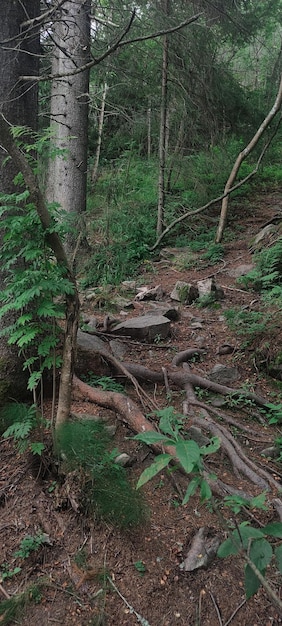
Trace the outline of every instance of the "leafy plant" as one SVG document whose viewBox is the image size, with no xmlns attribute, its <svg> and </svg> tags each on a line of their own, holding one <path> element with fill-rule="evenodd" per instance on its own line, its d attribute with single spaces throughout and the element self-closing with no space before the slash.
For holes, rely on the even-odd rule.
<svg viewBox="0 0 282 626">
<path fill-rule="evenodd" d="M 82 377 L 85 382 L 91 386 L 95 387 L 100 386 L 103 390 L 116 392 L 123 393 L 125 392 L 123 385 L 116 382 L 113 378 L 106 376 L 97 376 L 90 371 L 87 375 Z"/>
<path fill-rule="evenodd" d="M 20 542 L 20 546 L 18 551 L 14 552 L 14 557 L 24 559 L 28 558 L 32 552 L 36 551 L 45 544 L 48 538 L 45 533 L 38 533 L 36 536 L 28 535 Z"/>
<path fill-rule="evenodd" d="M 246 553 L 250 562 L 247 562 L 245 568 L 245 589 L 247 600 L 256 593 L 262 582 L 257 575 L 255 569 L 264 577 L 267 568 L 274 557 L 280 573 L 282 573 L 282 545 L 279 545 L 273 549 L 270 543 L 266 538 L 268 536 L 282 539 L 282 523 L 278 522 L 273 522 L 266 525 L 263 529 L 258 529 L 244 522 L 232 531 L 230 535 L 221 545 L 218 550 L 217 554 L 221 559 L 231 555 L 235 555 L 242 551 Z"/>
<path fill-rule="evenodd" d="M 0 295 L 0 317 L 6 320 L 8 315 L 13 319 L 13 323 L 8 323 L 2 331 L 2 335 L 8 335 L 8 343 L 16 345 L 24 361 L 24 368 L 29 374 L 28 389 L 34 392 L 34 401 L 37 386 L 45 369 L 51 369 L 60 365 L 61 359 L 55 350 L 59 347 L 61 331 L 56 323 L 57 318 L 64 318 L 64 296 L 73 292 L 73 286 L 66 276 L 64 269 L 55 263 L 52 250 L 45 244 L 49 234 L 44 231 L 34 206 L 30 201 L 29 192 L 25 190 L 19 193 L 0 194 L 1 206 L 0 214 L 4 235 L 0 253 L 2 268 L 6 274 L 5 286 Z M 57 207 L 50 207 L 52 217 L 50 232 L 59 229 L 62 235 L 62 220 L 58 221 Z M 22 185 L 22 176 L 18 175 L 16 182 Z"/>
<path fill-rule="evenodd" d="M 203 477 L 203 457 L 213 453 L 219 449 L 220 445 L 218 438 L 213 438 L 209 445 L 200 447 L 195 441 L 185 439 L 180 435 L 183 428 L 183 416 L 175 413 L 172 407 L 169 407 L 155 413 L 160 418 L 159 423 L 159 428 L 160 432 L 150 431 L 136 435 L 134 439 L 150 445 L 157 444 L 175 446 L 175 454 L 181 467 L 188 474 L 192 474 L 193 478 L 189 484 L 182 502 L 184 506 L 189 500 L 199 487 L 202 501 L 211 497 L 211 491 L 207 482 Z M 137 485 L 137 490 L 169 465 L 174 459 L 173 454 L 165 453 L 157 456 L 152 464 L 144 470 L 139 479 Z"/>
<path fill-rule="evenodd" d="M 241 309 L 232 308 L 225 311 L 224 312 L 228 326 L 239 335 L 248 337 L 249 341 L 266 330 L 267 323 L 271 320 L 270 314 L 265 314 L 261 312 L 241 310 Z"/>
<path fill-rule="evenodd" d="M 41 455 L 45 447 L 44 443 L 42 441 L 32 441 L 32 436 L 34 432 L 41 431 L 46 424 L 41 415 L 36 405 L 29 406 L 23 403 L 12 402 L 4 405 L 0 411 L 0 432 L 3 438 L 7 438 L 12 437 L 20 453 L 25 452 L 28 448 L 35 455 Z M 41 440 L 43 436 L 41 432 Z"/>
<path fill-rule="evenodd" d="M 143 576 L 144 575 L 146 571 L 146 567 L 143 561 L 139 560 L 140 561 L 136 561 L 134 564 L 135 569 Z"/>
<path fill-rule="evenodd" d="M 116 450 L 109 451 L 111 438 L 103 422 L 88 421 L 64 424 L 59 431 L 57 437 L 57 453 L 64 458 L 64 462 L 68 470 L 76 470 L 81 473 L 81 480 L 82 504 L 87 511 L 93 512 L 99 517 L 107 520 L 122 528 L 126 528 L 144 522 L 148 513 L 143 500 L 132 486 L 127 476 L 126 469 L 114 461 L 118 453 Z"/>
<path fill-rule="evenodd" d="M 282 405 L 280 404 L 267 403 L 266 405 L 267 415 L 268 420 L 270 425 L 282 423 Z"/>
</svg>

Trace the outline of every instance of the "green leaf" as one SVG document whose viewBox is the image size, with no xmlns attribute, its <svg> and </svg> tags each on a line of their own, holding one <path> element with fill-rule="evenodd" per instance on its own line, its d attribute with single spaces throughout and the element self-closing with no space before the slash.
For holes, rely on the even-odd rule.
<svg viewBox="0 0 282 626">
<path fill-rule="evenodd" d="M 263 532 L 267 535 L 269 535 L 275 537 L 282 538 L 282 523 L 280 522 L 272 522 L 268 524 L 263 528 Z"/>
<path fill-rule="evenodd" d="M 29 378 L 27 388 L 31 391 L 36 388 L 36 387 L 41 379 L 42 373 L 41 371 L 35 371 L 37 372 L 33 372 Z"/>
<path fill-rule="evenodd" d="M 235 555 L 239 553 L 241 549 L 241 545 L 239 544 L 235 544 L 235 541 L 233 537 L 233 540 L 229 537 L 220 545 L 217 552 L 217 556 L 221 558 L 225 558 L 231 555 Z"/>
<path fill-rule="evenodd" d="M 208 455 L 216 452 L 220 447 L 221 443 L 220 444 L 220 439 L 217 437 L 215 437 L 211 439 L 209 444 L 206 446 L 202 446 L 201 449 L 201 454 L 204 455 Z"/>
<path fill-rule="evenodd" d="M 277 562 L 278 570 L 279 568 L 280 573 L 282 573 L 282 545 L 281 545 L 276 548 L 275 549 L 274 551 Z"/>
<path fill-rule="evenodd" d="M 237 554 L 242 548 L 246 549 L 248 548 L 250 539 L 264 538 L 264 533 L 258 529 L 242 524 L 239 526 L 239 530 L 233 530 L 229 538 L 222 543 L 218 550 L 217 554 L 220 558 L 224 558 L 228 556 L 233 554 Z"/>
<path fill-rule="evenodd" d="M 190 482 L 188 486 L 184 497 L 182 501 L 182 505 L 188 504 L 187 503 L 192 495 L 195 493 L 201 482 L 201 477 L 197 476 L 199 477 L 194 477 Z"/>
<path fill-rule="evenodd" d="M 30 447 L 32 454 L 35 455 L 41 456 L 45 448 L 45 446 L 43 443 L 39 442 L 33 442 Z"/>
<path fill-rule="evenodd" d="M 205 479 L 202 479 L 201 482 L 200 492 L 201 498 L 202 501 L 210 499 L 212 495 L 212 492 L 210 487 L 208 483 Z"/>
<path fill-rule="evenodd" d="M 262 583 L 260 581 L 254 572 L 248 564 L 245 567 L 245 588 L 246 598 L 248 599 L 252 597 L 257 591 Z M 260 572 L 263 574 L 264 576 L 264 572 Z"/>
<path fill-rule="evenodd" d="M 266 493 L 264 492 L 254 497 L 250 500 L 250 504 L 251 508 L 256 508 L 264 510 L 268 510 L 268 508 L 265 504 L 266 497 Z M 281 525 L 281 530 L 282 528 L 282 523 Z"/>
<path fill-rule="evenodd" d="M 175 442 L 171 440 L 168 440 L 166 436 L 163 434 L 153 431 L 149 431 L 142 433 L 137 434 L 139 435 L 134 436 L 134 440 L 138 440 L 141 441 L 146 444 L 151 445 L 153 444 L 162 442 L 166 444 L 170 444 L 174 445 Z"/>
<path fill-rule="evenodd" d="M 267 566 L 270 562 L 273 554 L 272 548 L 269 542 L 264 538 L 260 539 L 255 539 L 251 544 L 249 554 L 250 558 L 257 568 L 261 571 L 265 570 Z"/>
<path fill-rule="evenodd" d="M 200 449 L 198 445 L 195 441 L 190 440 L 188 441 L 181 440 L 176 442 L 176 455 L 179 461 L 184 469 L 187 473 L 191 473 L 195 468 L 198 468 L 201 458 Z"/>
<path fill-rule="evenodd" d="M 160 416 L 159 427 L 162 432 L 175 438 L 182 424 L 181 424 L 172 407 L 168 407 L 156 413 Z"/>
<path fill-rule="evenodd" d="M 136 489 L 138 489 L 145 484 L 169 464 L 173 457 L 168 454 L 163 454 L 156 457 L 155 461 L 147 468 L 143 472 L 140 477 L 137 483 Z"/>
</svg>

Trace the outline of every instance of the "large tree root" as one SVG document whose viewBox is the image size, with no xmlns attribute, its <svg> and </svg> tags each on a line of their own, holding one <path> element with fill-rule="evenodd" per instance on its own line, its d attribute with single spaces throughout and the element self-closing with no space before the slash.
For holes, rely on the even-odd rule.
<svg viewBox="0 0 282 626">
<path fill-rule="evenodd" d="M 186 398 L 183 408 L 183 414 L 190 418 L 189 426 L 194 425 L 219 438 L 221 443 L 221 448 L 230 460 L 234 474 L 238 477 L 242 476 L 261 490 L 277 492 L 279 485 L 270 473 L 260 467 L 245 454 L 241 446 L 222 422 L 233 425 L 245 432 L 251 434 L 260 439 L 260 434 L 255 430 L 241 425 L 239 421 L 219 410 L 197 400 L 194 389 L 198 387 L 225 396 L 230 396 L 251 401 L 259 407 L 266 407 L 265 399 L 256 394 L 232 388 L 216 383 L 191 372 L 186 361 L 196 354 L 194 349 L 181 352 L 174 357 L 172 367 L 166 370 L 163 367 L 161 373 L 140 365 L 127 362 L 121 363 L 109 355 L 109 361 L 118 373 L 135 382 L 134 386 L 140 400 L 140 390 L 139 383 L 146 382 L 157 384 L 173 385 L 186 391 Z M 137 433 L 156 430 L 155 426 L 147 420 L 135 402 L 123 395 L 115 392 L 107 392 L 91 387 L 74 377 L 74 392 L 76 397 L 85 398 L 99 405 L 114 410 L 133 431 Z M 225 495 L 229 493 L 244 495 L 241 489 L 237 490 L 219 480 L 211 481 L 207 470 L 206 475 L 213 492 L 217 495 Z M 169 447 L 154 445 L 153 449 L 157 452 L 169 452 L 177 463 L 174 446 Z M 103 350 L 103 358 L 107 359 L 108 355 Z M 177 367 L 182 363 L 182 371 Z M 213 417 L 219 417 L 220 423 Z M 276 508 L 280 516 L 279 507 Z"/>
</svg>

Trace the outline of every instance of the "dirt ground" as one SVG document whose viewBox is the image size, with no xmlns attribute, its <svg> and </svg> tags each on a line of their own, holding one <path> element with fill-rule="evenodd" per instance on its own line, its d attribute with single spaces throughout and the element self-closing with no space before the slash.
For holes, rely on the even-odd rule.
<svg viewBox="0 0 282 626">
<path fill-rule="evenodd" d="M 282 618 L 262 587 L 250 600 L 245 601 L 244 584 L 244 562 L 241 556 L 224 559 L 215 558 L 207 568 L 185 573 L 180 567 L 195 534 L 203 525 L 214 531 L 221 527 L 217 517 L 196 495 L 183 507 L 176 487 L 185 492 L 188 480 L 180 474 L 174 474 L 176 480 L 164 472 L 143 487 L 151 518 L 143 526 L 124 531 L 74 510 L 70 502 L 63 503 L 54 472 L 35 463 L 29 455 L 18 455 L 11 440 L 0 440 L 0 569 L 12 570 L 21 565 L 21 572 L 2 580 L 0 587 L 0 602 L 22 592 L 34 583 L 41 585 L 35 602 L 27 602 L 12 623 L 26 625 L 129 626 L 211 626 L 276 626 L 282 623 Z M 266 194 L 233 210 L 233 223 L 240 226 L 237 238 L 224 243 L 224 260 L 216 265 L 180 271 L 160 261 L 143 269 L 143 282 L 149 286 L 161 285 L 168 295 L 177 280 L 196 281 L 213 275 L 226 294 L 219 308 L 198 308 L 194 305 L 182 307 L 180 320 L 172 323 L 172 333 L 169 340 L 151 345 L 131 343 L 125 361 L 137 362 L 156 370 L 169 365 L 175 352 L 196 346 L 200 336 L 206 348 L 202 361 L 190 364 L 193 371 L 204 376 L 218 363 L 237 366 L 240 374 L 238 386 L 248 383 L 255 392 L 274 402 L 279 389 L 274 381 L 260 372 L 256 366 L 254 347 L 242 348 L 242 338 L 230 331 L 223 316 L 223 310 L 236 306 L 254 308 L 261 306 L 259 294 L 242 290 L 230 272 L 239 265 L 252 263 L 249 242 L 259 229 L 282 209 L 282 195 L 276 192 Z M 121 452 L 128 452 L 133 461 L 127 472 L 134 483 L 155 457 L 150 449 L 131 439 L 134 433 L 112 412 L 111 421 L 117 425 L 114 444 Z M 248 454 L 281 482 L 281 465 L 260 456 L 260 451 L 271 444 L 278 430 L 255 421 L 252 425 L 258 438 L 238 433 L 238 440 Z M 220 452 L 212 457 L 210 469 L 226 482 L 238 488 L 250 490 L 250 483 L 233 474 L 229 460 Z M 46 532 L 47 543 L 23 561 L 14 555 L 24 536 Z M 269 521 L 278 520 L 277 514 L 272 508 L 265 512 L 254 510 L 251 522 L 258 527 Z M 147 385 L 146 390 L 162 407 L 167 403 L 165 390 L 160 386 Z M 276 568 L 271 566 L 265 575 L 280 598 L 281 578 Z M 72 404 L 75 412 L 105 413 L 109 411 L 83 402 Z M 184 396 L 178 389 L 171 389 L 171 402 L 180 412 Z M 248 414 L 238 410 L 231 414 L 249 424 Z M 220 354 L 220 348 L 227 343 L 235 348 L 231 354 Z M 139 303 L 130 315 L 140 315 L 148 305 Z M 273 342 L 278 345 L 282 333 L 277 329 Z M 191 320 L 197 318 L 199 328 L 191 327 Z M 46 401 L 45 415 L 50 411 L 50 401 Z M 134 398 L 131 388 L 127 383 L 126 390 Z M 92 311 L 93 315 L 102 316 L 101 312 Z M 254 495 L 259 491 L 251 485 Z M 238 523 L 244 518 L 238 515 Z"/>
</svg>

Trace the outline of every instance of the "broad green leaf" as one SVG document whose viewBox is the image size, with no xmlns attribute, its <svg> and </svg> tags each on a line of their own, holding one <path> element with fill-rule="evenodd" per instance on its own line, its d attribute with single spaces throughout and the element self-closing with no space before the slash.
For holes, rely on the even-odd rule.
<svg viewBox="0 0 282 626">
<path fill-rule="evenodd" d="M 252 597 L 257 591 L 262 583 L 260 581 L 254 572 L 248 564 L 245 567 L 245 588 L 246 598 L 248 599 Z M 262 573 L 264 576 L 264 570 Z"/>
<path fill-rule="evenodd" d="M 143 433 L 139 433 L 138 435 L 134 436 L 134 440 L 138 440 L 143 442 L 144 443 L 149 445 L 162 442 L 166 444 L 174 445 L 175 442 L 171 440 L 168 440 L 166 436 L 163 434 L 153 431 L 147 431 Z"/>
<path fill-rule="evenodd" d="M 253 508 L 258 508 L 264 510 L 268 510 L 268 508 L 265 504 L 266 497 L 266 493 L 264 492 L 257 496 L 253 497 L 250 502 L 250 506 Z M 282 528 L 282 523 L 281 526 Z"/>
<path fill-rule="evenodd" d="M 239 531 L 237 530 L 232 531 L 230 537 L 222 543 L 218 550 L 217 555 L 221 558 L 223 558 L 233 554 L 236 554 L 243 548 L 247 549 L 249 545 L 249 540 L 253 538 L 264 538 L 264 533 L 259 530 L 252 527 L 241 524 L 239 528 Z"/>
<path fill-rule="evenodd" d="M 202 501 L 210 499 L 212 495 L 212 492 L 210 487 L 208 483 L 205 479 L 202 479 L 201 482 L 200 491 L 201 499 Z"/>
<path fill-rule="evenodd" d="M 264 537 L 264 532 L 251 526 L 241 524 L 239 527 L 238 531 L 233 531 L 233 533 L 234 537 L 238 537 L 239 541 L 243 541 L 243 546 L 245 549 L 248 548 L 250 539 L 259 539 Z"/>
<path fill-rule="evenodd" d="M 260 539 L 255 539 L 251 544 L 249 552 L 249 556 L 252 561 L 260 571 L 265 570 L 267 566 L 270 562 L 273 554 L 272 548 L 269 542 L 264 538 Z"/>
<path fill-rule="evenodd" d="M 263 532 L 267 535 L 269 535 L 275 537 L 282 538 L 282 523 L 280 522 L 272 522 L 268 524 L 263 528 Z"/>
<path fill-rule="evenodd" d="M 191 473 L 194 469 L 198 467 L 201 459 L 200 449 L 198 445 L 195 441 L 189 440 L 187 441 L 181 440 L 176 443 L 176 455 L 183 468 L 187 473 Z"/>
<path fill-rule="evenodd" d="M 163 454 L 158 456 L 155 460 L 149 467 L 144 470 L 139 479 L 137 483 L 136 489 L 138 489 L 145 484 L 169 464 L 173 457 L 168 454 Z"/>
<path fill-rule="evenodd" d="M 235 555 L 239 553 L 241 549 L 241 545 L 237 542 L 235 545 L 235 541 L 234 537 L 233 540 L 229 537 L 220 545 L 217 551 L 217 556 L 221 558 L 223 558 L 227 557 L 231 555 Z"/>
<path fill-rule="evenodd" d="M 187 503 L 192 495 L 195 493 L 201 481 L 201 477 L 194 477 L 190 482 L 188 486 L 184 497 L 182 501 L 182 505 L 188 504 Z"/>
<path fill-rule="evenodd" d="M 157 413 L 160 415 L 159 427 L 162 432 L 173 437 L 175 436 L 175 430 L 177 430 L 174 425 L 176 420 L 176 416 L 175 415 L 172 407 L 167 407 L 167 408 Z"/>
<path fill-rule="evenodd" d="M 278 568 L 281 574 L 282 572 L 282 545 L 281 545 L 276 548 L 275 549 L 274 551 L 277 563 Z"/>
<path fill-rule="evenodd" d="M 201 454 L 204 455 L 208 455 L 216 452 L 220 447 L 221 443 L 220 444 L 220 439 L 217 437 L 215 437 L 211 439 L 209 444 L 206 446 L 202 446 L 201 449 Z"/>
</svg>

